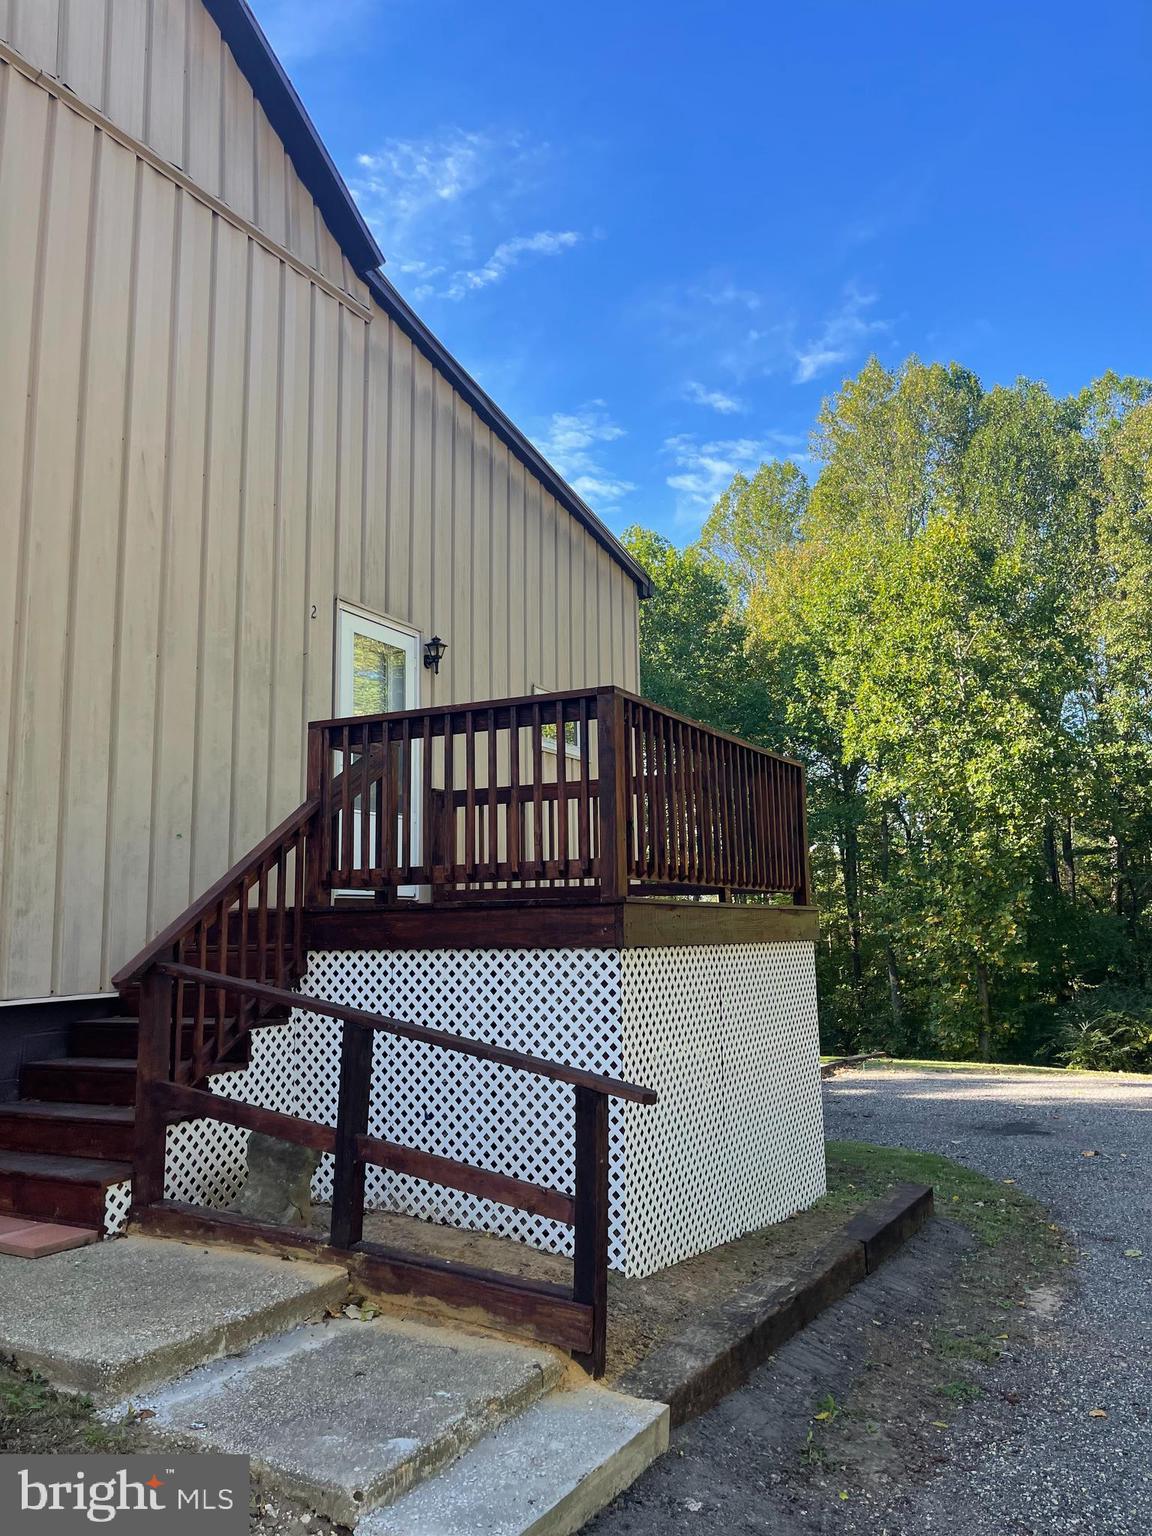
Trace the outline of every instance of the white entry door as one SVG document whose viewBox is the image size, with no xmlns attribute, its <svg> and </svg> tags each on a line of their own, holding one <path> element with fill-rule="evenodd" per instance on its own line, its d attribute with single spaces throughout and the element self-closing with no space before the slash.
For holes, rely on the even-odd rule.
<svg viewBox="0 0 1152 1536">
<path fill-rule="evenodd" d="M 342 716 L 369 715 L 419 708 L 420 648 L 418 633 L 367 616 L 343 604 L 338 613 L 337 713 Z M 420 780 L 419 745 L 413 746 L 411 806 L 414 820 L 411 831 L 412 862 L 419 862 L 420 837 L 418 788 Z M 414 899 L 420 894 L 417 886 L 400 887 L 397 895 Z M 361 844 L 358 810 L 352 846 L 359 851 Z M 369 829 L 369 847 L 376 847 L 374 827 Z"/>
</svg>

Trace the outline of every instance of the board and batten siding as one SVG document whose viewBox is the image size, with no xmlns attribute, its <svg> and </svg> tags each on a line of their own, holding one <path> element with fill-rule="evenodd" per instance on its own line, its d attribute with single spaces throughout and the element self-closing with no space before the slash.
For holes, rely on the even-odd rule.
<svg viewBox="0 0 1152 1536">
<path fill-rule="evenodd" d="M 0 0 L 0 38 L 37 70 L 66 86 L 91 108 L 190 177 L 204 191 L 217 198 L 311 268 L 366 304 L 368 287 L 351 268 L 216 25 L 199 0 Z"/>
<path fill-rule="evenodd" d="M 447 640 L 440 677 L 422 674 L 423 701 L 438 703 L 608 682 L 637 687 L 637 595 L 632 579 L 494 436 L 383 311 L 368 307 L 110 130 L 0 55 L 0 777 L 0 998 L 90 992 L 303 797 L 305 723 L 334 712 L 334 623 L 339 598 Z"/>
</svg>

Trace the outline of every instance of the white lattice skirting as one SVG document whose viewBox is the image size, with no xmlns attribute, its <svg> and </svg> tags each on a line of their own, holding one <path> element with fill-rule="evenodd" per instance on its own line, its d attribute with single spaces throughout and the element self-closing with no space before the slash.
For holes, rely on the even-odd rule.
<svg viewBox="0 0 1152 1536">
<path fill-rule="evenodd" d="M 661 1095 L 655 1109 L 614 1103 L 611 1116 L 612 1266 L 631 1276 L 644 1275 L 807 1207 L 825 1192 L 813 944 L 800 941 L 744 945 L 647 949 L 522 949 L 323 952 L 314 954 L 302 991 L 650 1085 Z M 561 1189 L 573 1188 L 573 1108 L 570 1088 L 380 1034 L 376 1037 L 370 1131 L 375 1135 Z M 340 1032 L 331 1020 L 300 1012 L 289 1024 L 256 1031 L 249 1068 L 214 1079 L 216 1092 L 334 1125 Z M 559 1224 L 445 1188 L 370 1167 L 365 1188 L 369 1206 L 512 1237 L 547 1251 L 570 1253 L 572 1232 Z M 170 1130 L 167 1196 L 199 1204 L 226 1205 L 243 1183 L 246 1132 L 204 1120 Z M 329 1158 L 315 1176 L 314 1196 L 326 1201 L 332 1188 Z"/>
</svg>

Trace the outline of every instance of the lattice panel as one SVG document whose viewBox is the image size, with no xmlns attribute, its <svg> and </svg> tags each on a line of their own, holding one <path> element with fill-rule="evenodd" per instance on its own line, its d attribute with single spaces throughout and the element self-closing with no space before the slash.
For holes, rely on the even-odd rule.
<svg viewBox="0 0 1152 1536">
<path fill-rule="evenodd" d="M 801 943 L 639 950 L 438 950 L 314 953 L 303 989 L 322 997 L 655 1086 L 661 1097 L 655 1109 L 613 1103 L 610 1116 L 611 1190 L 610 1262 L 629 1275 L 646 1274 L 810 1205 L 825 1190 L 813 945 Z M 567 1191 L 573 1188 L 573 1110 L 571 1089 L 422 1045 L 376 1036 L 370 1126 L 374 1135 Z M 218 1093 L 334 1125 L 339 1069 L 339 1025 L 299 1011 L 290 1022 L 254 1032 L 250 1067 L 212 1079 Z M 571 1253 L 571 1229 L 464 1193 L 369 1168 L 366 1203 L 440 1223 L 509 1236 L 550 1252 Z M 228 1204 L 243 1183 L 246 1132 L 201 1120 L 169 1130 L 167 1197 L 216 1207 Z M 331 1163 L 325 1158 L 313 1184 L 315 1199 L 331 1198 Z"/>
<path fill-rule="evenodd" d="M 304 988 L 319 996 L 598 1071 L 618 1075 L 621 1063 L 619 954 L 612 950 L 439 950 L 315 953 Z M 568 1191 L 573 1187 L 574 1110 L 571 1088 L 411 1042 L 378 1035 L 375 1046 L 370 1132 L 383 1138 Z M 448 1224 L 510 1236 L 550 1252 L 571 1253 L 573 1233 L 563 1225 L 456 1191 L 370 1167 L 366 1181 L 366 1204 Z M 334 1124 L 340 1042 L 337 1025 L 314 1015 L 300 1014 L 299 1114 Z M 615 1210 L 612 1237 L 612 1264 L 624 1267 L 623 1237 L 619 1220 L 622 1168 L 621 1119 L 617 1112 L 611 1124 Z M 325 1158 L 313 1189 L 318 1200 L 331 1198 L 331 1165 Z"/>
<path fill-rule="evenodd" d="M 755 945 L 627 950 L 623 954 L 624 1077 L 657 1088 L 661 1099 L 652 1111 L 630 1105 L 624 1109 L 624 1158 L 627 1169 L 627 1274 L 646 1274 L 805 1208 L 826 1191 L 813 945 L 788 942 Z"/>
<path fill-rule="evenodd" d="M 104 1237 L 109 1238 L 120 1235 L 126 1226 L 131 1204 L 131 1180 L 110 1185 L 106 1190 L 104 1220 Z"/>
</svg>

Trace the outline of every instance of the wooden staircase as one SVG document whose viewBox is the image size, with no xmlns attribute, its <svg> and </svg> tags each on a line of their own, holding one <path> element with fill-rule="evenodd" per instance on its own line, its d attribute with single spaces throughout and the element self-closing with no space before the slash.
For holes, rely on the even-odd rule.
<svg viewBox="0 0 1152 1536">
<path fill-rule="evenodd" d="M 137 1081 L 138 990 L 125 988 L 118 1015 L 76 1020 L 69 1028 L 66 1056 L 26 1062 L 20 1072 L 20 1098 L 0 1105 L 0 1216 L 21 1216 L 33 1221 L 66 1223 L 103 1232 L 107 1188 L 132 1179 Z M 246 1034 L 226 1061 L 212 1065 L 213 1073 L 241 1070 L 247 1065 L 249 1041 Z M 189 1018 L 182 1031 L 186 1042 L 190 1039 L 195 1025 Z"/>
</svg>

